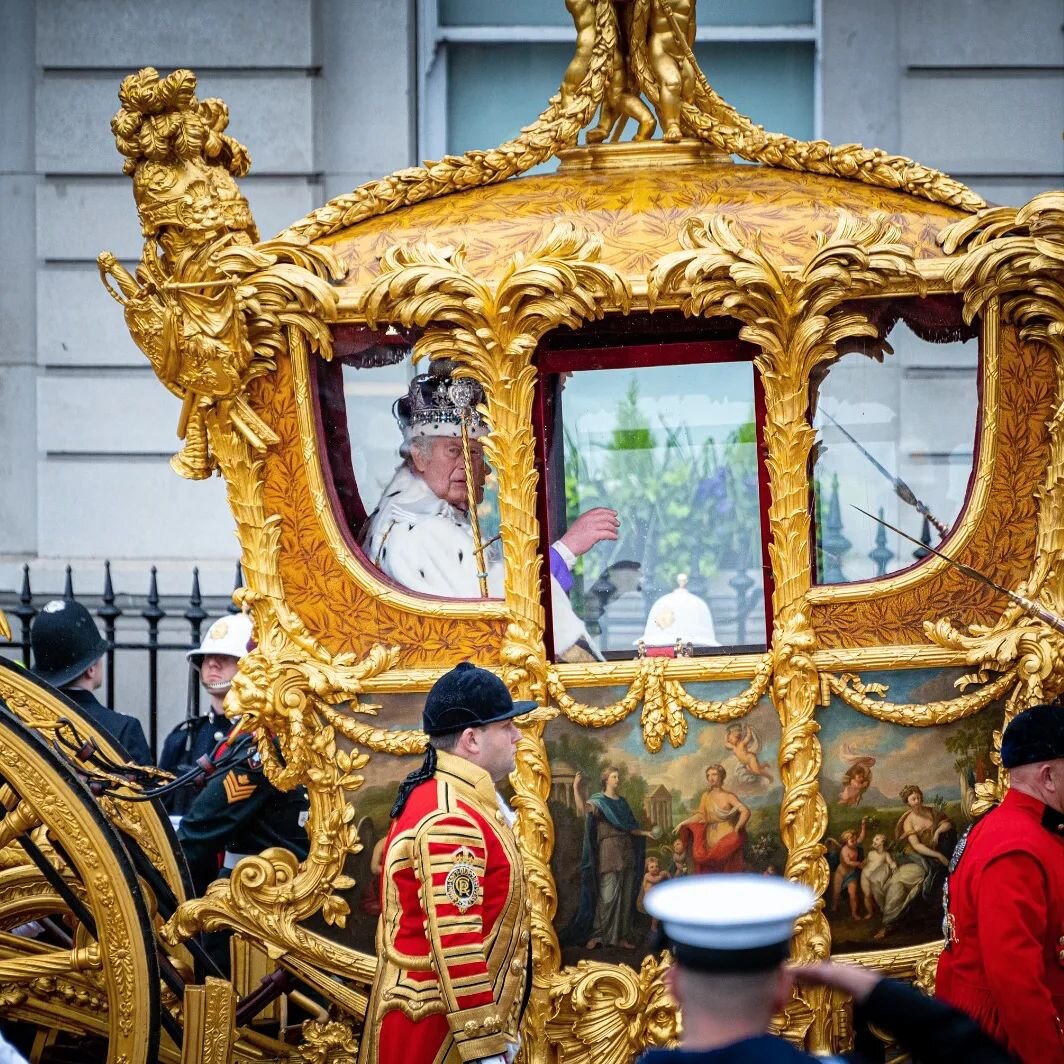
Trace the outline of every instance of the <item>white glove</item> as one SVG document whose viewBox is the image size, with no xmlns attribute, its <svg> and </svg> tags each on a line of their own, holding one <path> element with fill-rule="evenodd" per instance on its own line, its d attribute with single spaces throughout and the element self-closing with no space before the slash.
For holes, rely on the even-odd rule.
<svg viewBox="0 0 1064 1064">
<path fill-rule="evenodd" d="M 508 1064 L 507 1057 L 503 1054 L 497 1054 L 487 1057 L 478 1058 L 475 1064 Z"/>
<path fill-rule="evenodd" d="M 513 1064 L 520 1050 L 521 1042 L 520 1034 L 518 1034 L 517 1042 L 508 1044 L 505 1054 L 505 1058 L 506 1064 Z"/>
</svg>

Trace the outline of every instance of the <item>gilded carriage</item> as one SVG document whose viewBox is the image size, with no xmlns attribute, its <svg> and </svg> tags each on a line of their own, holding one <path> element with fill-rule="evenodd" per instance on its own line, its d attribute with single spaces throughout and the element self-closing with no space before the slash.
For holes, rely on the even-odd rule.
<svg viewBox="0 0 1064 1064">
<path fill-rule="evenodd" d="M 193 73 L 143 71 L 124 80 L 113 128 L 132 183 L 146 243 L 135 277 L 104 253 L 100 272 L 162 383 L 183 401 L 175 470 L 187 478 L 226 477 L 258 646 L 243 662 L 226 709 L 256 741 L 273 785 L 310 791 L 309 858 L 274 849 L 245 859 L 202 898 L 190 898 L 173 834 L 154 804 L 125 802 L 138 785 L 83 763 L 57 723 L 74 709 L 14 668 L 0 671 L 3 826 L 0 985 L 5 1016 L 41 1029 L 105 1036 L 111 1061 L 355 1061 L 372 973 L 374 856 L 395 787 L 424 751 L 419 702 L 438 675 L 463 659 L 497 670 L 515 694 L 533 699 L 510 786 L 531 893 L 535 984 L 525 1023 L 524 1060 L 623 1062 L 678 1032 L 638 894 L 655 877 L 713 870 L 779 873 L 810 884 L 823 903 L 798 925 L 795 958 L 846 955 L 929 987 L 940 942 L 937 889 L 956 833 L 1008 785 L 994 755 L 1005 719 L 1061 692 L 1059 558 L 1063 533 L 1059 359 L 1064 359 L 1064 198 L 1046 193 L 1020 209 L 988 207 L 960 183 L 900 156 L 767 133 L 715 95 L 690 53 L 691 4 L 571 4 L 578 46 L 557 97 L 510 143 L 391 174 L 332 201 L 270 240 L 261 240 L 236 181 L 251 165 L 220 100 L 197 100 Z M 393 404 L 433 364 L 441 381 L 478 383 L 489 489 L 469 507 L 478 571 L 498 552 L 503 591 L 448 598 L 402 584 L 361 535 L 399 459 Z M 817 990 L 797 992 L 778 1029 L 814 1050 L 844 1049 L 853 1035 L 845 1003 Z M 582 813 L 597 794 L 624 804 L 642 832 L 607 893 Z M 551 548 L 584 509 L 616 509 L 621 531 L 570 563 L 568 587 L 550 579 Z M 234 931 L 231 981 L 205 975 L 196 935 Z M 73 931 L 63 943 L 11 933 L 32 919 Z M 957 570 L 952 558 L 992 578 L 1011 598 Z M 887 528 L 897 522 L 927 545 L 917 551 Z M 276 969 L 291 998 L 258 987 Z M 580 638 L 562 638 L 562 615 L 576 617 Z M 470 484 L 470 437 L 463 419 L 465 484 Z M 520 176 L 554 158 L 557 171 Z"/>
</svg>

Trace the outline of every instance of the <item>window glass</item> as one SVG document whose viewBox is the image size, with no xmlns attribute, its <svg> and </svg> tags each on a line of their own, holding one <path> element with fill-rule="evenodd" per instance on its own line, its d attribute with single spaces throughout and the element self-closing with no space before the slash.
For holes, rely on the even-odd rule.
<svg viewBox="0 0 1064 1064">
<path fill-rule="evenodd" d="M 632 657 L 642 641 L 649 650 L 690 643 L 695 653 L 715 648 L 765 645 L 764 590 L 762 585 L 761 506 L 753 365 L 748 360 L 722 362 L 579 370 L 557 374 L 554 385 L 555 418 L 551 446 L 549 521 L 552 539 L 564 544 L 597 507 L 616 512 L 619 523 L 616 539 L 603 539 L 577 558 L 567 603 L 586 630 L 588 648 L 594 656 Z M 559 638 L 559 606 L 554 602 L 555 653 L 564 658 L 566 638 Z"/>
<path fill-rule="evenodd" d="M 517 44 L 452 44 L 448 46 L 447 89 L 447 151 L 454 153 L 492 146 L 513 138 L 556 91 L 572 55 L 572 44 L 521 43 Z M 699 43 L 695 49 L 701 66 L 714 89 L 738 109 L 769 129 L 807 139 L 814 134 L 814 77 L 815 49 L 811 42 L 751 43 Z M 543 169 L 554 169 L 557 161 L 550 162 Z"/>
<path fill-rule="evenodd" d="M 769 130 L 808 140 L 815 135 L 814 116 L 814 89 L 815 47 L 812 42 L 698 43 L 694 50 L 700 66 L 714 90 L 738 110 Z"/>
<path fill-rule="evenodd" d="M 561 0 L 439 0 L 438 13 L 440 26 L 464 27 L 480 25 L 571 26 L 573 22 Z M 811 25 L 813 21 L 813 0 L 747 0 L 742 5 L 701 3 L 698 12 L 700 25 Z"/>
<path fill-rule="evenodd" d="M 935 546 L 956 523 L 966 500 L 973 466 L 978 410 L 979 343 L 972 330 L 963 330 L 954 301 L 943 301 L 931 312 L 932 300 L 913 300 L 880 313 L 903 316 L 885 333 L 893 354 L 875 358 L 878 344 L 867 345 L 838 359 L 818 387 L 813 424 L 819 437 L 813 474 L 817 581 L 822 584 L 870 579 L 908 567 L 927 553 L 855 510 L 856 506 Z"/>
<path fill-rule="evenodd" d="M 477 384 L 455 384 L 444 363 L 412 367 L 407 344 L 365 346 L 366 329 L 339 328 L 333 362 L 315 364 L 318 405 L 331 484 L 340 522 L 350 540 L 384 576 L 417 593 L 449 598 L 502 597 L 504 581 L 498 530 L 497 486 L 494 473 L 484 460 L 481 439 L 489 427 L 475 408 L 484 401 Z M 478 534 L 484 562 L 481 566 L 476 548 Z M 463 439 L 461 411 L 468 417 Z M 472 507 L 468 484 L 473 483 Z M 459 395 L 455 387 L 472 393 Z"/>
<path fill-rule="evenodd" d="M 473 149 L 485 149 L 512 139 L 545 107 L 549 98 L 557 93 L 560 82 L 573 53 L 573 45 L 568 43 L 521 43 L 517 44 L 452 44 L 448 46 L 447 85 L 447 152 L 458 153 Z M 558 162 L 552 161 L 540 169 L 554 170 Z"/>
</svg>

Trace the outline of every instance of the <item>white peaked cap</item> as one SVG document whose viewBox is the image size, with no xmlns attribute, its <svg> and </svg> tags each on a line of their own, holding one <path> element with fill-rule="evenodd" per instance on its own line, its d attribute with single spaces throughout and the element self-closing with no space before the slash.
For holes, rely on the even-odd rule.
<svg viewBox="0 0 1064 1064">
<path fill-rule="evenodd" d="M 742 874 L 711 874 L 684 877 L 658 884 L 647 891 L 643 902 L 646 912 L 660 921 L 670 942 L 700 950 L 733 952 L 758 949 L 789 942 L 796 919 L 812 909 L 817 898 L 809 887 L 780 877 Z"/>
<path fill-rule="evenodd" d="M 642 639 L 645 645 L 655 647 L 672 647 L 678 640 L 698 646 L 719 646 L 715 633 L 710 608 L 704 600 L 687 590 L 687 575 L 678 574 L 676 589 L 660 597 L 655 601 L 648 614 Z"/>
<path fill-rule="evenodd" d="M 187 653 L 186 657 L 198 668 L 203 659 L 206 655 L 222 655 L 240 659 L 247 653 L 252 639 L 252 622 L 248 615 L 243 612 L 225 616 L 213 622 L 204 636 L 200 647 Z"/>
</svg>

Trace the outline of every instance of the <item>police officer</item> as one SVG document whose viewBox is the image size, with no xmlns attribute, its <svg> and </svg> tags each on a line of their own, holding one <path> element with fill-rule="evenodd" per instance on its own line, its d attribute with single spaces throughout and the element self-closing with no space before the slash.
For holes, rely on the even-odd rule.
<svg viewBox="0 0 1064 1064">
<path fill-rule="evenodd" d="M 166 737 L 159 759 L 159 767 L 177 775 L 191 768 L 204 756 L 210 756 L 230 731 L 231 723 L 225 716 L 223 704 L 240 660 L 248 650 L 252 639 L 252 623 L 245 613 L 219 618 L 208 629 L 199 648 L 188 652 L 187 657 L 209 697 L 207 713 L 185 719 Z M 167 805 L 172 814 L 186 812 L 194 794 L 191 788 L 184 788 L 171 795 Z"/>
<path fill-rule="evenodd" d="M 816 899 L 808 887 L 775 877 L 719 873 L 673 880 L 650 888 L 643 901 L 647 913 L 661 922 L 663 937 L 675 960 L 667 976 L 669 991 L 683 1012 L 683 1032 L 680 1050 L 650 1050 L 641 1058 L 642 1064 L 810 1064 L 844 1058 L 815 1058 L 767 1031 L 772 1016 L 782 1011 L 790 1000 L 794 978 L 849 993 L 866 1021 L 886 1030 L 915 1055 L 915 1060 L 946 1064 L 1008 1064 L 1010 1057 L 962 1014 L 905 985 L 856 966 L 827 963 L 796 970 L 784 966 L 795 920 L 811 909 Z M 870 1060 L 858 1052 L 849 1061 Z"/>
<path fill-rule="evenodd" d="M 937 995 L 968 1013 L 1026 1064 L 1064 1063 L 1064 766 L 1064 707 L 1044 704 L 1020 712 L 1005 729 L 1001 745 L 1001 762 L 1010 774 L 1010 788 L 1000 806 L 976 823 L 959 843 L 954 855 L 945 898 L 945 949 L 940 957 L 936 985 Z"/>
<path fill-rule="evenodd" d="M 77 601 L 57 599 L 47 603 L 33 621 L 30 634 L 35 675 L 59 689 L 76 704 L 89 719 L 118 743 L 135 764 L 151 765 L 153 761 L 140 721 L 135 717 L 109 709 L 97 700 L 94 693 L 102 685 L 104 677 L 103 656 L 110 646 L 101 636 L 88 610 Z"/>
<path fill-rule="evenodd" d="M 526 880 L 512 827 L 513 815 L 494 787 L 513 770 L 518 736 L 513 718 L 534 708 L 535 702 L 514 702 L 503 680 L 485 670 L 464 662 L 440 678 L 428 694 L 423 713 L 423 728 L 431 740 L 426 760 L 400 787 L 383 858 L 382 912 L 377 931 L 378 967 L 364 1029 L 377 1035 L 362 1039 L 361 1064 L 411 1064 L 427 1060 L 447 1064 L 475 1061 L 503 1064 L 512 1060 L 519 1043 L 519 1027 L 528 989 L 529 923 Z"/>
</svg>

